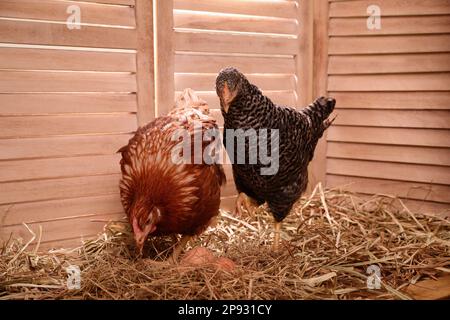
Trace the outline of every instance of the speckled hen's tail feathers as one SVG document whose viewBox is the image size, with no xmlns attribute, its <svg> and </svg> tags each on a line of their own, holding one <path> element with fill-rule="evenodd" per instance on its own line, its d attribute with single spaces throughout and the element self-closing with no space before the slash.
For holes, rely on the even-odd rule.
<svg viewBox="0 0 450 320">
<path fill-rule="evenodd" d="M 312 122 L 313 128 L 317 130 L 320 135 L 332 124 L 336 117 L 332 119 L 327 119 L 333 111 L 336 103 L 335 99 L 331 98 L 321 97 L 316 99 L 313 103 L 304 109 L 304 113 L 309 116 Z"/>
</svg>

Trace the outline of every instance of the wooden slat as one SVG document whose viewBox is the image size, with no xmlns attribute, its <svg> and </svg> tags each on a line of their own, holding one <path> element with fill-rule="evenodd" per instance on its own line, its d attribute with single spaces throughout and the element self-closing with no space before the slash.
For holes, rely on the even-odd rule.
<svg viewBox="0 0 450 320">
<path fill-rule="evenodd" d="M 397 74 L 375 75 L 337 75 L 329 76 L 329 91 L 448 91 L 450 87 L 450 73 L 431 73 L 429 74 Z"/>
<path fill-rule="evenodd" d="M 294 74 L 295 70 L 294 59 L 290 58 L 274 57 L 243 56 L 229 55 L 223 55 L 217 54 L 213 55 L 185 54 L 175 54 L 175 72 L 184 73 L 217 73 L 222 69 L 229 66 L 233 66 L 244 73 L 271 73 Z"/>
<path fill-rule="evenodd" d="M 101 174 L 114 174 L 120 172 L 120 168 L 119 163 L 121 156 L 117 154 L 113 155 L 85 156 L 76 157 L 47 159 L 21 160 L 10 160 L 0 162 L 0 182 L 39 179 L 44 179 L 81 176 Z"/>
<path fill-rule="evenodd" d="M 398 55 L 389 55 L 337 56 L 331 56 L 329 59 L 329 66 L 328 73 L 332 75 L 339 74 L 369 74 L 374 73 L 378 74 L 383 73 L 406 73 L 429 72 L 439 72 L 450 71 L 450 53 L 436 53 L 432 54 L 420 54 Z"/>
<path fill-rule="evenodd" d="M 136 18 L 138 42 L 137 53 L 136 58 L 137 72 L 136 76 L 137 84 L 138 112 L 137 116 L 139 126 L 144 125 L 150 121 L 156 116 L 155 99 L 155 59 L 153 13 L 153 1 L 147 0 L 138 0 L 135 7 L 136 13 Z"/>
<path fill-rule="evenodd" d="M 380 53 L 384 54 L 389 53 L 413 53 L 450 52 L 450 35 L 446 34 L 440 35 L 426 35 L 392 36 L 381 36 L 373 37 L 369 36 L 349 37 L 331 37 L 329 44 L 329 54 L 373 54 Z"/>
<path fill-rule="evenodd" d="M 307 105 L 313 100 L 313 86 L 312 84 L 314 80 L 314 38 L 314 18 L 313 14 L 314 2 L 313 0 L 297 0 L 299 14 L 298 18 L 301 23 L 301 26 L 299 34 L 299 53 L 295 56 L 296 64 L 296 74 L 298 78 L 296 90 L 298 98 L 296 107 L 302 107 Z"/>
<path fill-rule="evenodd" d="M 135 6 L 135 0 L 83 0 L 83 2 L 90 2 L 106 4 L 123 5 Z"/>
<path fill-rule="evenodd" d="M 224 197 L 230 197 L 237 196 L 237 191 L 233 180 L 231 179 L 232 180 L 228 180 L 224 186 L 222 186 L 221 191 L 221 196 Z"/>
<path fill-rule="evenodd" d="M 438 216 L 443 217 L 450 217 L 450 205 L 446 203 L 442 203 L 427 201 L 423 201 L 408 199 L 403 200 L 405 206 L 414 214 L 425 214 Z M 398 202 L 396 202 L 396 207 L 400 210 L 404 209 L 402 205 Z"/>
<path fill-rule="evenodd" d="M 100 52 L 84 51 L 62 50 L 45 49 L 23 48 L 12 48 L 2 47 L 0 50 L 0 69 L 45 70 L 62 70 L 85 71 L 136 72 L 136 55 L 133 53 Z"/>
<path fill-rule="evenodd" d="M 450 184 L 450 170 L 443 167 L 437 166 L 392 163 L 341 159 L 335 159 L 327 158 L 327 173 L 332 174 L 387 179 L 392 179 L 406 181 L 429 183 Z"/>
<path fill-rule="evenodd" d="M 175 90 L 174 87 L 174 70 L 175 44 L 173 22 L 173 1 L 156 1 L 154 6 L 155 22 L 156 29 L 155 38 L 156 38 L 155 45 L 155 88 L 156 98 L 155 102 L 156 108 L 156 115 L 159 116 L 167 114 L 171 109 L 174 103 L 173 95 Z"/>
<path fill-rule="evenodd" d="M 329 62 L 328 61 L 328 44 L 329 40 L 328 33 L 329 7 L 328 1 L 314 1 L 313 24 L 313 30 L 312 44 L 313 48 L 312 79 L 312 83 L 308 85 L 312 86 L 312 97 L 328 96 L 328 79 L 327 70 Z M 325 186 L 326 178 L 326 165 L 327 131 L 325 131 L 322 137 L 318 142 L 316 146 L 313 159 L 308 167 L 309 182 L 308 191 L 320 182 Z M 302 70 L 298 70 L 301 75 Z M 305 102 L 308 104 L 311 102 Z"/>
<path fill-rule="evenodd" d="M 123 115 L 119 114 L 117 115 L 72 115 L 50 116 L 36 116 L 24 117 L 20 116 L 14 117 L 0 117 L 0 138 L 12 138 L 56 135 L 77 134 L 100 133 L 129 133 L 136 129 L 136 116 L 132 114 L 127 114 Z"/>
<path fill-rule="evenodd" d="M 136 92 L 136 78 L 134 74 L 128 73 L 102 73 L 80 72 L 62 72 L 40 71 L 36 72 L 30 71 L 0 71 L 0 93 L 7 93 L 30 92 Z"/>
<path fill-rule="evenodd" d="M 275 17 L 286 18 L 297 18 L 297 9 L 294 1 L 282 1 L 246 0 L 216 0 L 212 1 L 208 0 L 174 0 L 174 8 L 177 9 L 214 12 L 223 13 L 245 14 L 250 15 Z"/>
<path fill-rule="evenodd" d="M 40 252 L 48 252 L 48 250 L 56 249 L 68 249 L 77 248 L 82 245 L 84 241 L 92 239 L 96 239 L 98 235 L 98 231 L 90 235 L 88 234 L 83 235 L 82 237 L 78 236 L 67 238 L 61 238 L 44 242 L 41 241 L 38 250 Z"/>
<path fill-rule="evenodd" d="M 57 179 L 3 183 L 0 184 L 1 191 L 0 196 L 0 204 L 7 204 L 23 202 L 38 201 L 68 198 L 74 198 L 98 195 L 113 194 L 118 194 L 120 174 L 114 174 L 112 175 L 101 175 L 80 177 Z"/>
<path fill-rule="evenodd" d="M 329 31 L 330 35 L 335 36 L 372 35 L 393 35 L 416 34 L 425 34 L 450 33 L 450 15 L 444 15 L 442 16 L 432 16 L 410 17 L 382 17 L 382 26 L 380 29 L 370 30 L 367 26 L 367 18 L 331 18 Z"/>
<path fill-rule="evenodd" d="M 69 217 L 77 217 L 90 215 L 119 214 L 123 213 L 123 209 L 120 200 L 119 193 L 112 195 L 107 195 L 69 199 L 44 201 L 0 206 L 0 223 L 1 227 L 15 225 L 19 225 L 23 222 L 30 223 L 35 223 L 59 219 L 63 219 Z M 66 220 L 66 225 L 72 226 Z"/>
<path fill-rule="evenodd" d="M 276 104 L 294 107 L 296 103 L 296 99 L 294 91 L 273 91 L 267 90 L 262 92 Z M 220 109 L 220 104 L 219 100 L 215 91 L 210 91 L 208 92 L 198 92 L 199 97 L 207 102 L 211 109 Z"/>
<path fill-rule="evenodd" d="M 136 29 L 116 28 L 111 28 L 88 26 L 84 26 L 80 29 L 69 30 L 65 24 L 59 24 L 24 21 L 0 20 L 0 42 L 23 44 L 52 45 L 110 48 L 127 49 L 135 49 L 137 45 Z"/>
<path fill-rule="evenodd" d="M 421 146 L 446 147 L 450 147 L 450 130 L 424 129 L 387 128 L 359 127 L 333 126 L 328 129 L 328 141 L 345 142 L 371 143 L 382 144 L 393 144 L 400 145 Z"/>
<path fill-rule="evenodd" d="M 425 15 L 429 15 L 450 14 L 450 0 L 379 0 L 375 1 L 371 0 L 364 0 L 362 1 L 352 1 L 332 2 L 330 5 L 330 17 L 367 17 L 367 8 L 371 5 L 378 5 L 381 9 L 381 13 L 383 17 L 394 16 L 407 16 L 412 15 L 416 16 Z"/>
<path fill-rule="evenodd" d="M 61 157 L 87 155 L 108 155 L 116 153 L 118 149 L 127 144 L 132 135 L 130 134 L 113 135 L 104 135 L 68 136 L 60 137 L 38 138 L 4 139 L 0 139 L 0 160 L 24 159 L 31 158 L 38 158 Z"/>
<path fill-rule="evenodd" d="M 382 127 L 427 128 L 446 129 L 450 129 L 450 111 L 430 110 L 376 110 L 372 109 L 368 110 L 345 109 L 341 109 L 337 112 L 338 116 L 333 124 L 338 125 L 374 126 Z"/>
<path fill-rule="evenodd" d="M 418 147 L 398 146 L 363 144 L 344 143 L 334 142 L 329 142 L 327 148 L 327 156 L 334 158 L 359 159 L 364 160 L 371 160 L 408 163 L 425 164 L 450 166 L 450 149 L 446 148 L 430 148 Z"/>
<path fill-rule="evenodd" d="M 206 33 L 176 32 L 174 33 L 175 39 L 175 50 L 180 51 L 208 52 L 229 53 L 235 53 L 248 54 L 246 53 L 263 54 L 293 55 L 298 52 L 297 39 L 274 37 L 238 34 Z"/>
<path fill-rule="evenodd" d="M 448 203 L 444 203 L 429 201 L 409 199 L 405 198 L 401 199 L 403 204 L 398 199 L 394 199 L 389 197 L 389 200 L 387 197 L 386 199 L 393 208 L 400 211 L 405 211 L 405 205 L 411 213 L 416 214 L 422 214 L 434 216 L 445 217 L 450 217 L 450 206 Z M 373 194 L 367 194 L 359 192 L 358 191 L 357 195 L 360 200 L 365 201 L 373 200 Z"/>
<path fill-rule="evenodd" d="M 188 87 L 198 91 L 210 91 L 215 90 L 215 81 L 218 74 L 195 74 L 177 73 L 175 76 L 175 90 L 181 91 Z M 294 90 L 296 81 L 295 80 L 294 75 L 258 75 L 246 74 L 246 75 L 250 82 L 254 84 L 263 90 Z"/>
<path fill-rule="evenodd" d="M 336 108 L 357 108 L 380 109 L 418 109 L 429 110 L 431 109 L 446 110 L 450 109 L 450 92 L 441 92 L 438 91 L 434 92 L 331 92 L 328 94 L 337 100 Z"/>
<path fill-rule="evenodd" d="M 84 3 L 70 3 L 52 0 L 42 0 L 38 1 L 28 0 L 2 0 L 0 4 L 0 17 L 27 19 L 32 19 L 56 21 L 65 23 L 70 15 L 67 10 L 70 5 L 76 5 L 80 8 L 81 16 L 81 24 L 95 24 L 106 25 L 127 26 L 131 27 L 135 26 L 134 9 L 127 6 L 104 6 L 96 4 Z"/>
<path fill-rule="evenodd" d="M 226 211 L 230 212 L 234 212 L 235 207 L 236 203 L 236 196 L 231 196 L 227 197 L 222 197 L 221 200 L 220 208 Z"/>
<path fill-rule="evenodd" d="M 189 29 L 212 30 L 247 32 L 267 33 L 278 34 L 289 34 L 296 35 L 298 31 L 298 28 L 296 20 L 290 19 L 279 19 L 251 16 L 238 16 L 226 14 L 221 14 L 217 13 L 213 15 L 207 12 L 185 11 L 174 10 L 174 27 L 177 28 Z"/>
<path fill-rule="evenodd" d="M 103 226 L 109 221 L 113 221 L 121 218 L 122 214 L 112 213 L 114 214 L 96 215 L 91 215 L 89 216 L 63 220 L 50 221 L 37 224 L 32 224 L 28 226 L 31 228 L 36 235 L 39 235 L 39 224 L 42 228 L 42 234 L 41 241 L 44 243 L 59 239 L 90 236 L 95 232 L 99 233 L 103 231 Z M 13 234 L 13 238 L 31 239 L 31 233 L 22 225 L 17 226 L 5 227 L 1 228 L 0 233 L 0 238 L 8 238 L 11 233 Z M 36 239 L 33 243 L 37 243 L 37 237 Z"/>
<path fill-rule="evenodd" d="M 114 94 L 110 93 L 104 94 L 50 94 L 44 93 L 42 94 L 0 94 L 0 115 L 27 115 L 77 113 L 99 113 L 122 112 L 136 112 L 136 94 Z"/>
<path fill-rule="evenodd" d="M 450 186 L 427 184 L 421 183 L 390 180 L 334 175 L 329 174 L 327 177 L 327 187 L 332 188 L 340 187 L 339 188 L 353 192 L 358 192 L 368 194 L 375 194 L 379 193 L 389 195 L 418 200 L 426 200 L 430 201 L 450 203 Z"/>
</svg>

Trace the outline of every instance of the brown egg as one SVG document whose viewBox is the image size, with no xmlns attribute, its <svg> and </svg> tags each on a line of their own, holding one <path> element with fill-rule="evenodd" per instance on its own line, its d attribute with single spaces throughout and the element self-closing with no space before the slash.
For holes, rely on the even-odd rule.
<svg viewBox="0 0 450 320">
<path fill-rule="evenodd" d="M 215 264 L 218 269 L 230 272 L 233 272 L 236 268 L 236 263 L 232 260 L 228 258 L 224 257 L 220 257 L 216 259 Z"/>
<path fill-rule="evenodd" d="M 185 254 L 180 263 L 182 265 L 187 265 L 196 266 L 213 263 L 216 259 L 216 258 L 211 251 L 203 247 L 197 247 L 190 250 L 190 251 Z"/>
</svg>

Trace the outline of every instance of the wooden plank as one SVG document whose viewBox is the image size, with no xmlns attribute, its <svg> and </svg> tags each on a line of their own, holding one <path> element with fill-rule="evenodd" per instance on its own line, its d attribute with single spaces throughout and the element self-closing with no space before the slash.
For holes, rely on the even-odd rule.
<svg viewBox="0 0 450 320">
<path fill-rule="evenodd" d="M 204 74 L 182 73 L 175 73 L 175 90 L 180 91 L 184 90 L 186 88 L 191 88 L 197 91 L 211 91 L 215 90 L 215 82 L 217 75 L 216 73 L 212 74 Z M 246 75 L 250 82 L 254 84 L 263 90 L 295 90 L 296 83 L 294 75 L 279 75 L 273 74 L 269 75 L 259 74 L 246 74 Z"/>
<path fill-rule="evenodd" d="M 450 16 L 448 15 L 439 16 L 401 17 L 382 17 L 382 28 L 373 30 L 367 28 L 367 18 L 330 18 L 329 31 L 330 35 L 335 36 L 343 36 L 366 35 L 374 36 L 377 35 L 397 35 L 420 34 L 441 34 L 450 32 Z"/>
<path fill-rule="evenodd" d="M 136 9 L 137 36 L 138 38 L 137 57 L 136 61 L 137 67 L 137 72 L 136 76 L 137 84 L 138 112 L 138 123 L 141 127 L 156 117 L 155 102 L 155 74 L 154 53 L 153 1 L 137 0 L 135 9 Z"/>
<path fill-rule="evenodd" d="M 347 37 L 331 37 L 329 43 L 329 54 L 370 54 L 409 53 L 420 53 L 443 52 L 450 52 L 450 34 L 440 34 L 438 35 L 415 35 L 393 36 L 381 36 L 373 37 L 369 36 Z"/>
<path fill-rule="evenodd" d="M 246 0 L 216 0 L 212 1 L 206 0 L 174 0 L 174 8 L 179 9 L 186 10 L 203 11 L 221 13 L 243 14 L 250 15 L 297 19 L 297 8 L 295 2 L 283 1 Z"/>
<path fill-rule="evenodd" d="M 83 217 L 72 218 L 68 219 L 44 222 L 37 224 L 30 224 L 29 226 L 37 236 L 39 233 L 39 226 L 42 226 L 42 236 L 41 241 L 45 243 L 60 239 L 78 237 L 84 237 L 89 236 L 96 232 L 101 233 L 103 230 L 103 226 L 109 221 L 113 221 L 121 218 L 122 214 L 112 213 L 113 214 L 97 215 L 91 215 Z M 17 226 L 3 227 L 0 231 L 0 238 L 8 238 L 12 232 L 13 238 L 31 239 L 31 235 L 24 225 L 17 225 Z M 33 243 L 33 244 L 37 242 L 37 238 Z"/>
<path fill-rule="evenodd" d="M 232 66 L 238 69 L 245 74 L 250 73 L 268 73 L 273 74 L 277 73 L 286 74 L 295 74 L 295 63 L 294 58 L 274 57 L 249 56 L 210 54 L 189 54 L 177 53 L 175 56 L 175 72 L 180 73 L 217 73 L 222 69 L 229 66 Z"/>
<path fill-rule="evenodd" d="M 450 147 L 450 130 L 426 129 L 390 128 L 363 127 L 349 126 L 331 126 L 328 130 L 328 141 L 365 143 L 388 144 L 418 146 Z"/>
<path fill-rule="evenodd" d="M 68 238 L 52 240 L 44 242 L 41 241 L 40 246 L 39 244 L 38 252 L 47 252 L 48 250 L 69 249 L 76 248 L 80 247 L 83 243 L 85 241 L 98 238 L 97 237 L 97 233 L 99 232 L 96 232 L 95 234 L 79 236 L 80 235 L 73 237 Z"/>
<path fill-rule="evenodd" d="M 450 87 L 450 73 L 427 73 L 423 74 L 397 74 L 375 75 L 335 75 L 329 76 L 328 87 L 329 91 L 448 91 Z"/>
<path fill-rule="evenodd" d="M 432 300 L 445 299 L 450 297 L 450 276 L 446 275 L 437 279 L 438 280 L 430 279 L 424 280 L 410 285 L 405 289 L 405 293 L 411 297 L 416 300 Z"/>
<path fill-rule="evenodd" d="M 135 0 L 83 0 L 83 2 L 90 2 L 106 4 L 123 5 L 135 6 Z M 78 1 L 80 0 L 76 0 Z"/>
<path fill-rule="evenodd" d="M 402 198 L 403 205 L 396 199 L 392 199 L 389 204 L 393 206 L 393 208 L 397 210 L 404 211 L 404 204 L 408 209 L 408 210 L 414 214 L 437 216 L 445 218 L 446 217 L 450 217 L 450 205 L 446 203 L 441 203 L 437 202 L 418 200 L 408 199 Z M 358 198 L 364 201 L 373 200 L 373 194 L 357 193 Z"/>
<path fill-rule="evenodd" d="M 362 55 L 340 56 L 331 56 L 329 59 L 329 66 L 328 73 L 332 75 L 341 74 L 363 74 L 400 73 L 435 72 L 450 71 L 450 53 L 432 53 L 430 54 L 386 55 Z"/>
<path fill-rule="evenodd" d="M 236 196 L 230 196 L 228 197 L 222 197 L 221 200 L 220 208 L 223 210 L 230 212 L 234 212 L 236 204 Z"/>
<path fill-rule="evenodd" d="M 450 203 L 450 187 L 446 185 L 427 184 L 421 183 L 369 178 L 365 178 L 341 175 L 328 174 L 327 177 L 327 188 L 339 188 L 343 190 L 368 194 L 381 194 L 397 196 L 402 198 L 406 198 L 418 200 L 425 200 L 439 202 Z"/>
<path fill-rule="evenodd" d="M 428 201 L 422 201 L 407 199 L 403 199 L 404 204 L 412 213 L 417 214 L 424 214 L 438 216 L 445 218 L 446 217 L 450 217 L 450 205 L 445 203 L 441 203 Z M 403 208 L 400 203 L 396 202 L 396 207 L 400 210 L 404 209 Z"/>
<path fill-rule="evenodd" d="M 0 71 L 0 93 L 7 93 L 30 92 L 136 92 L 136 78 L 134 74 L 128 73 L 106 73 L 100 72 L 96 73 L 88 72 L 63 72 L 41 71 L 36 72 L 30 71 Z"/>
<path fill-rule="evenodd" d="M 212 33 L 203 32 L 199 33 L 174 31 L 175 50 L 180 51 L 209 52 L 225 53 L 256 54 L 294 55 L 298 52 L 298 45 L 296 39 L 276 37 L 261 36 L 257 35 L 234 34 Z M 245 42 L 245 46 L 241 45 Z"/>
<path fill-rule="evenodd" d="M 0 4 L 0 17 L 27 19 L 45 20 L 62 22 L 66 23 L 71 14 L 66 13 L 70 5 L 77 5 L 81 13 L 81 27 L 85 24 L 95 24 L 135 27 L 134 11 L 132 7 L 126 6 L 113 6 L 85 3 L 70 3 L 52 0 L 42 0 L 38 1 L 28 0 L 3 0 Z"/>
<path fill-rule="evenodd" d="M 224 198 L 229 197 L 233 197 L 237 196 L 237 191 L 233 180 L 231 179 L 232 180 L 228 180 L 224 186 L 222 186 L 221 191 L 221 196 Z"/>
<path fill-rule="evenodd" d="M 173 22 L 173 1 L 156 1 L 154 6 L 155 22 L 155 34 L 156 40 L 155 57 L 156 61 L 155 66 L 156 104 L 156 115 L 158 116 L 167 114 L 172 108 L 174 104 L 174 70 L 175 44 Z"/>
<path fill-rule="evenodd" d="M 314 70 L 313 66 L 314 46 L 314 32 L 313 34 L 314 26 L 314 14 L 313 16 L 314 2 L 311 0 L 298 0 L 297 3 L 299 8 L 298 10 L 299 14 L 298 19 L 301 23 L 298 37 L 302 40 L 299 41 L 299 53 L 295 56 L 296 64 L 296 74 L 298 78 L 296 92 L 298 97 L 296 107 L 299 108 L 308 105 L 313 100 L 313 74 Z"/>
<path fill-rule="evenodd" d="M 0 42 L 20 44 L 55 45 L 66 46 L 92 47 L 107 48 L 130 49 L 135 49 L 137 45 L 136 29 L 120 28 L 111 28 L 91 26 L 84 26 L 80 29 L 69 30 L 65 24 L 46 23 L 26 21 L 0 20 Z"/>
<path fill-rule="evenodd" d="M 290 19 L 281 19 L 252 16 L 240 16 L 221 13 L 217 13 L 213 15 L 209 12 L 194 11 L 174 10 L 174 28 L 190 29 L 213 30 L 248 32 L 280 34 L 287 34 L 296 35 L 298 31 L 298 26 L 296 20 Z"/>
<path fill-rule="evenodd" d="M 428 110 L 432 109 L 439 110 L 446 110 L 450 109 L 450 92 L 439 91 L 429 92 L 419 92 L 414 92 L 330 92 L 330 96 L 334 97 L 337 101 L 336 108 L 349 108 L 383 109 L 415 109 Z"/>
<path fill-rule="evenodd" d="M 110 135 L 77 135 L 57 137 L 35 138 L 5 139 L 0 139 L 0 160 L 5 160 L 37 158 L 62 157 L 86 155 L 109 155 L 117 152 L 118 149 L 127 144 L 132 135 L 130 134 L 112 134 Z"/>
<path fill-rule="evenodd" d="M 313 62 L 313 83 L 308 85 L 312 86 L 312 97 L 328 96 L 328 79 L 327 70 L 329 62 L 328 61 L 328 43 L 329 39 L 328 35 L 329 5 L 328 1 L 314 1 L 313 4 Z M 322 138 L 318 142 L 314 153 L 314 157 L 308 168 L 309 182 L 310 188 L 319 182 L 326 183 L 326 169 L 327 137 L 327 131 L 325 131 Z"/>
<path fill-rule="evenodd" d="M 330 141 L 328 144 L 327 157 L 338 158 L 368 160 L 396 162 L 450 166 L 450 149 L 446 148 L 418 147 L 383 145 L 365 144 L 343 143 Z"/>
<path fill-rule="evenodd" d="M 104 52 L 81 51 L 65 50 L 44 49 L 24 48 L 12 48 L 2 47 L 0 50 L 0 55 L 2 58 L 0 61 L 0 69 L 38 70 L 61 70 L 84 71 L 132 72 L 136 72 L 136 55 L 132 53 Z"/>
<path fill-rule="evenodd" d="M 411 164 L 395 163 L 368 161 L 327 158 L 327 173 L 332 174 L 374 178 L 389 179 L 427 183 L 450 184 L 450 171 L 448 167 Z"/>
<path fill-rule="evenodd" d="M 371 5 L 377 5 L 382 9 L 381 13 L 383 17 L 396 16 L 408 16 L 412 15 L 416 16 L 427 15 L 431 15 L 450 14 L 450 0 L 379 0 L 375 1 L 371 0 L 363 0 L 361 1 L 350 1 L 334 2 L 330 3 L 330 17 L 368 17 L 367 8 Z"/>
<path fill-rule="evenodd" d="M 19 225 L 23 222 L 28 223 L 36 223 L 54 220 L 64 219 L 70 217 L 76 218 L 76 217 L 92 215 L 117 214 L 123 213 L 123 209 L 120 200 L 119 193 L 112 195 L 106 195 L 87 197 L 68 199 L 34 202 L 0 206 L 0 230 L 7 226 Z M 71 224 L 66 221 L 67 226 Z"/>
<path fill-rule="evenodd" d="M 73 177 L 90 175 L 111 174 L 115 174 L 120 172 L 119 162 L 122 156 L 118 154 L 108 155 L 86 156 L 62 158 L 46 159 L 18 160 L 8 160 L 0 162 L 0 182 L 28 180 L 35 179 L 46 179 L 68 177 Z"/>
<path fill-rule="evenodd" d="M 450 129 L 450 111 L 430 110 L 386 110 L 362 109 L 358 110 L 354 109 L 339 109 L 338 116 L 333 124 L 338 125 L 372 126 L 384 127 L 425 128 Z"/>
<path fill-rule="evenodd" d="M 77 113 L 101 113 L 124 112 L 137 112 L 136 99 L 136 94 L 119 94 L 111 93 L 85 94 L 41 93 L 36 94 L 0 94 L 0 115 L 41 115 L 54 114 Z"/>
<path fill-rule="evenodd" d="M 273 91 L 267 90 L 262 92 L 276 104 L 294 107 L 296 102 L 296 99 L 294 91 Z M 220 105 L 219 100 L 215 91 L 203 91 L 201 92 L 197 92 L 200 98 L 206 101 L 211 109 L 220 109 Z"/>
<path fill-rule="evenodd" d="M 18 182 L 6 183 L 1 183 L 0 204 L 7 204 L 25 202 L 81 197 L 110 194 L 118 194 L 120 174 L 113 174 L 111 175 L 100 175 L 68 178 Z"/>
<path fill-rule="evenodd" d="M 14 117 L 0 117 L 0 138 L 12 138 L 57 135 L 80 134 L 105 133 L 130 133 L 136 129 L 136 116 L 132 114 L 113 114 L 111 115 L 68 115 L 46 116 L 36 116 L 24 117 L 20 116 Z"/>
</svg>

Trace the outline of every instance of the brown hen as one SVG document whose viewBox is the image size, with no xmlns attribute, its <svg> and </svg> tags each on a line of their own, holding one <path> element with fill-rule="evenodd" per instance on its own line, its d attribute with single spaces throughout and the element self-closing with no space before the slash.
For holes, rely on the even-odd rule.
<svg viewBox="0 0 450 320">
<path fill-rule="evenodd" d="M 177 98 L 175 108 L 168 115 L 157 118 L 145 126 L 139 128 L 128 144 L 119 150 L 122 154 L 121 164 L 122 178 L 120 182 L 120 193 L 122 203 L 133 229 L 137 248 L 141 255 L 145 241 L 149 235 L 155 236 L 180 234 L 184 236 L 173 251 L 172 258 L 176 260 L 180 252 L 192 236 L 202 233 L 219 211 L 221 185 L 226 181 L 222 166 L 218 164 L 206 164 L 203 158 L 196 162 L 173 160 L 173 154 L 183 153 L 176 148 L 181 144 L 177 134 L 181 128 L 187 133 L 186 140 L 189 148 L 194 151 L 194 131 L 203 134 L 207 129 L 219 130 L 215 120 L 209 116 L 209 109 L 206 103 L 198 98 L 191 89 L 187 89 Z M 208 144 L 203 142 L 200 150 L 191 153 L 192 161 L 195 154 L 203 153 Z M 210 143 L 221 143 L 214 140 Z"/>
</svg>

